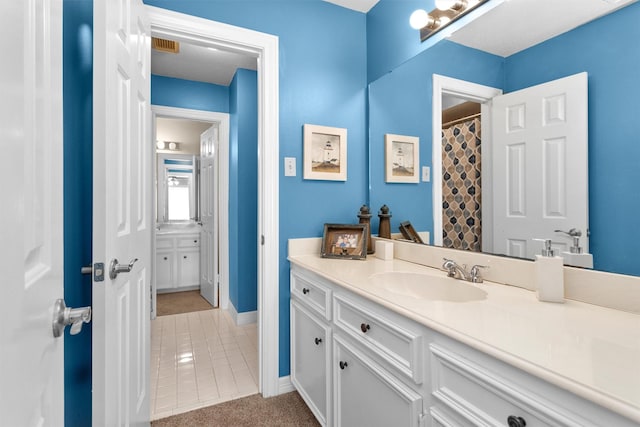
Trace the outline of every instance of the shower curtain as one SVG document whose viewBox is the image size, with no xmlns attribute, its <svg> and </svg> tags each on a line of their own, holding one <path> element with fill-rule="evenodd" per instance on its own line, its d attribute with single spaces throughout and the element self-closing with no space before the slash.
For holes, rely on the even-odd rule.
<svg viewBox="0 0 640 427">
<path fill-rule="evenodd" d="M 480 118 L 476 117 L 454 124 L 442 131 L 443 177 L 443 246 L 445 247 L 475 251 L 481 251 L 482 246 L 481 237 L 481 143 Z"/>
</svg>

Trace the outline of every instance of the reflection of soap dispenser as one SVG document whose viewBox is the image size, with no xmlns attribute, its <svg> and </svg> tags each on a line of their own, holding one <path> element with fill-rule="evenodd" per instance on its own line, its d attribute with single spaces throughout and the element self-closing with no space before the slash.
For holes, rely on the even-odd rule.
<svg viewBox="0 0 640 427">
<path fill-rule="evenodd" d="M 578 267 L 588 268 L 593 269 L 593 254 L 585 253 L 580 245 L 579 240 L 582 234 L 580 230 L 573 228 L 568 231 L 559 230 L 555 230 L 555 232 L 565 234 L 571 238 L 572 238 L 572 245 L 569 251 L 564 251 L 559 254 L 565 260 L 565 264 Z"/>
<path fill-rule="evenodd" d="M 549 302 L 564 302 L 564 281 L 563 258 L 556 256 L 552 248 L 550 239 L 532 239 L 544 242 L 544 247 L 542 251 L 542 255 L 536 255 L 535 266 L 535 277 L 538 300 Z"/>
</svg>

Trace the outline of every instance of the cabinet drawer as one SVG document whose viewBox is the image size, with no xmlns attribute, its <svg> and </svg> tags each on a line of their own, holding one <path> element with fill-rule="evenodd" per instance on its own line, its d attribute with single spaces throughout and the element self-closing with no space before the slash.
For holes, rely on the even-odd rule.
<svg viewBox="0 0 640 427">
<path fill-rule="evenodd" d="M 291 292 L 292 296 L 304 304 L 314 312 L 326 320 L 331 320 L 331 310 L 330 306 L 331 300 L 331 289 L 320 282 L 321 278 L 313 278 L 307 277 L 296 272 L 291 272 Z"/>
<path fill-rule="evenodd" d="M 171 238 L 157 238 L 156 241 L 156 250 L 168 249 L 172 249 L 173 247 L 173 239 Z"/>
<path fill-rule="evenodd" d="M 463 357 L 458 354 L 438 345 L 433 344 L 429 346 L 432 360 L 433 402 L 430 413 L 434 425 L 510 425 L 509 418 L 524 420 L 527 427 L 553 426 L 596 426 L 592 422 L 562 407 L 556 406 L 552 395 L 544 398 Z"/>
<path fill-rule="evenodd" d="M 423 353 L 423 338 L 419 329 L 410 327 L 404 322 L 397 321 L 395 317 L 383 315 L 379 307 L 375 312 L 343 295 L 335 294 L 334 299 L 334 322 L 342 330 L 375 352 L 386 361 L 396 368 L 399 372 L 419 384 L 423 382 L 423 371 L 422 367 Z"/>
<path fill-rule="evenodd" d="M 183 238 L 178 238 L 177 241 L 177 247 L 180 248 L 199 248 L 200 246 L 200 236 L 198 235 L 194 235 L 193 237 Z"/>
</svg>

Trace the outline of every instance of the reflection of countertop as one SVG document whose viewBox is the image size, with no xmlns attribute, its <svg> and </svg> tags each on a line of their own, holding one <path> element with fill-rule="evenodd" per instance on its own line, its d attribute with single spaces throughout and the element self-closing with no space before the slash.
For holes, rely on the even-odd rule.
<svg viewBox="0 0 640 427">
<path fill-rule="evenodd" d="M 446 277 L 443 271 L 397 259 L 384 261 L 371 256 L 363 261 L 326 259 L 314 254 L 289 255 L 290 263 L 311 271 L 353 292 L 369 299 L 430 328 L 538 377 L 636 421 L 640 422 L 640 315 L 569 300 L 562 304 L 542 303 L 537 300 L 535 292 L 516 287 L 487 282 L 475 285 L 487 292 L 487 298 L 479 301 L 455 302 L 421 300 L 391 293 L 379 287 L 373 287 L 368 279 L 372 274 L 395 271 L 423 273 Z"/>
<path fill-rule="evenodd" d="M 192 223 L 194 224 L 163 224 L 159 226 L 159 230 L 157 227 L 155 232 L 156 236 L 160 236 L 178 234 L 200 234 L 201 228 L 198 224 Z"/>
</svg>

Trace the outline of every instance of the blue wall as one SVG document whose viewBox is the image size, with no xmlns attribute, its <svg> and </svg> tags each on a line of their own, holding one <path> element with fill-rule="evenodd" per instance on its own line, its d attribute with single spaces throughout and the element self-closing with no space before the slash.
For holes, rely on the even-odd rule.
<svg viewBox="0 0 640 427">
<path fill-rule="evenodd" d="M 635 226 L 637 214 L 640 210 L 640 198 L 636 187 L 640 179 L 640 138 L 637 127 L 640 110 L 640 87 L 638 80 L 640 65 L 640 3 L 635 3 L 619 11 L 507 58 L 505 88 L 508 92 L 587 70 L 589 77 L 589 184 L 590 250 L 594 255 L 594 265 L 596 269 L 640 276 L 640 263 L 635 249 L 640 238 L 640 230 Z"/>
<path fill-rule="evenodd" d="M 230 108 L 229 221 L 229 290 L 230 300 L 238 313 L 257 310 L 257 287 L 258 197 L 258 155 L 257 104 L 257 72 L 250 70 L 238 69 L 229 88 L 230 96 L 229 104 Z"/>
<path fill-rule="evenodd" d="M 80 275 L 80 267 L 90 265 L 92 261 L 92 108 L 92 34 L 93 4 L 91 0 L 65 0 L 63 4 L 63 75 L 64 209 L 64 297 L 67 305 L 73 307 L 91 306 L 92 302 L 91 293 L 92 288 L 91 277 Z M 91 426 L 91 326 L 85 325 L 79 335 L 69 336 L 70 328 L 66 328 L 64 340 L 65 426 Z"/>
<path fill-rule="evenodd" d="M 227 113 L 229 112 L 229 87 L 214 84 L 167 77 L 156 75 L 151 75 L 151 103 L 155 105 Z"/>
<path fill-rule="evenodd" d="M 279 324 L 280 377 L 289 375 L 289 264 L 287 260 L 287 239 L 299 237 L 322 236 L 324 223 L 355 223 L 360 206 L 368 199 L 367 169 L 366 112 L 366 15 L 319 0 L 254 0 L 236 1 L 214 0 L 206 2 L 195 0 L 146 0 L 147 4 L 279 36 L 280 94 L 280 157 L 296 157 L 302 165 L 302 128 L 304 123 L 344 128 L 348 130 L 348 178 L 347 182 L 307 181 L 302 180 L 300 165 L 296 177 L 285 177 L 281 174 L 279 191 L 280 207 Z M 332 209 L 326 208 L 330 200 Z"/>
<path fill-rule="evenodd" d="M 369 101 L 370 184 L 371 188 L 370 203 L 374 211 L 386 203 L 392 212 L 391 224 L 392 232 L 397 232 L 400 222 L 409 220 L 417 230 L 433 232 L 432 182 L 414 184 L 385 183 L 384 161 L 385 157 L 384 134 L 389 133 L 420 137 L 420 166 L 432 165 L 432 74 L 438 74 L 495 87 L 501 87 L 503 80 L 504 59 L 503 58 L 446 41 L 442 41 L 376 81 L 370 84 Z M 378 220 L 374 217 L 372 224 L 372 232 L 377 232 Z"/>
</svg>

